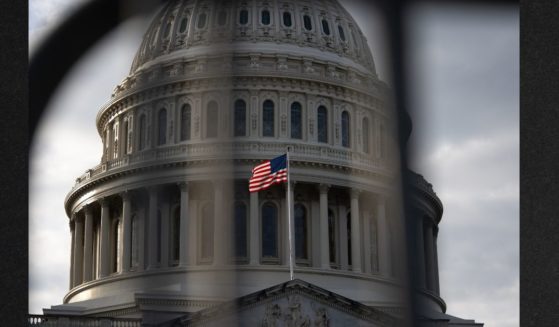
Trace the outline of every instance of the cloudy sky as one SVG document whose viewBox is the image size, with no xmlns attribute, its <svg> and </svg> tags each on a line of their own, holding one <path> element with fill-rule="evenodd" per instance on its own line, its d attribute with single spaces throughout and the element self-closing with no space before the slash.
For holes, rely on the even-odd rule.
<svg viewBox="0 0 559 327">
<path fill-rule="evenodd" d="M 447 313 L 464 318 L 474 318 L 488 326 L 518 326 L 518 293 L 519 288 L 518 265 L 518 123 L 518 13 L 516 9 L 485 7 L 447 7 L 422 5 L 409 11 L 408 20 L 410 85 L 411 95 L 409 107 L 414 126 L 412 137 L 415 153 L 412 168 L 426 177 L 433 185 L 445 208 L 439 234 L 439 262 L 442 296 L 448 305 Z M 101 155 L 101 142 L 95 127 L 95 116 L 100 107 L 108 100 L 113 89 L 127 74 L 134 54 L 141 40 L 147 20 L 137 19 L 128 22 L 103 40 L 74 68 L 52 100 L 32 145 L 30 156 L 29 309 L 31 313 L 41 313 L 42 309 L 61 303 L 69 284 L 70 233 L 62 201 L 76 179 L 88 168 L 98 165 Z M 59 21 L 85 0 L 29 0 L 30 53 Z M 381 18 L 359 8 L 359 0 L 345 0 L 345 4 L 367 35 L 381 80 L 390 81 Z"/>
</svg>

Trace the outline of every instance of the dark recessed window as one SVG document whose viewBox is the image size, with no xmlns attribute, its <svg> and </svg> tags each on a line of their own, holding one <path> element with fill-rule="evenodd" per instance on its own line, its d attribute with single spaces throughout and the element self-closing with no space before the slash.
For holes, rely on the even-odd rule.
<svg viewBox="0 0 559 327">
<path fill-rule="evenodd" d="M 351 213 L 348 213 L 346 217 L 347 237 L 347 249 L 348 265 L 352 265 L 352 257 L 351 238 L 352 233 L 351 219 Z"/>
<path fill-rule="evenodd" d="M 210 260 L 213 258 L 214 244 L 214 216 L 213 203 L 209 203 L 204 206 L 202 210 L 201 225 L 201 237 L 202 235 L 201 244 L 200 254 L 202 260 Z"/>
<path fill-rule="evenodd" d="M 368 118 L 364 118 L 362 124 L 362 137 L 363 151 L 366 153 L 370 153 L 369 130 L 369 122 Z"/>
<path fill-rule="evenodd" d="M 283 22 L 284 26 L 289 27 L 293 26 L 292 25 L 292 17 L 290 12 L 283 12 Z"/>
<path fill-rule="evenodd" d="M 274 136 L 274 103 L 270 100 L 266 100 L 263 104 L 263 136 L 267 136 L 272 137 Z"/>
<path fill-rule="evenodd" d="M 184 33 L 186 30 L 188 24 L 188 20 L 185 16 L 184 19 L 183 17 L 180 23 L 179 30 L 180 33 Z"/>
<path fill-rule="evenodd" d="M 234 136 L 246 136 L 246 104 L 244 100 L 237 100 L 234 105 Z"/>
<path fill-rule="evenodd" d="M 262 226 L 261 233 L 262 247 L 262 258 L 279 258 L 278 249 L 278 209 L 273 203 L 267 202 L 262 207 Z"/>
<path fill-rule="evenodd" d="M 217 19 L 219 27 L 220 26 L 224 26 L 226 24 L 227 18 L 227 13 L 224 11 L 220 11 L 218 15 L 218 19 Z"/>
<path fill-rule="evenodd" d="M 171 243 L 172 241 L 171 261 L 178 261 L 180 256 L 180 207 L 176 207 L 173 213 L 172 226 L 171 225 L 172 234 L 172 238 Z"/>
<path fill-rule="evenodd" d="M 307 216 L 305 207 L 301 204 L 296 204 L 294 208 L 295 246 L 295 255 L 296 259 L 308 259 L 307 242 Z"/>
<path fill-rule="evenodd" d="M 310 16 L 306 15 L 304 15 L 303 20 L 305 29 L 309 31 L 312 30 L 312 24 Z"/>
<path fill-rule="evenodd" d="M 328 22 L 324 19 L 322 21 L 322 28 L 325 35 L 330 35 L 330 31 Z"/>
<path fill-rule="evenodd" d="M 242 25 L 246 25 L 248 22 L 248 11 L 246 10 L 241 10 L 240 12 L 239 19 L 239 23 Z"/>
<path fill-rule="evenodd" d="M 328 227 L 329 249 L 329 258 L 331 263 L 336 263 L 336 235 L 337 231 L 335 217 L 333 211 L 329 209 L 328 212 Z"/>
<path fill-rule="evenodd" d="M 300 103 L 298 102 L 294 102 L 291 106 L 291 138 L 298 139 L 302 139 L 302 108 Z"/>
<path fill-rule="evenodd" d="M 328 141 L 328 123 L 327 110 L 324 106 L 320 106 L 317 111 L 317 126 L 318 142 L 325 143 L 329 142 Z"/>
<path fill-rule="evenodd" d="M 270 12 L 267 10 L 263 10 L 261 13 L 261 23 L 264 25 L 270 25 Z"/>
<path fill-rule="evenodd" d="M 350 145 L 350 120 L 349 115 L 347 111 L 343 111 L 341 116 L 342 124 L 342 146 L 347 147 L 351 146 Z"/>
<path fill-rule="evenodd" d="M 185 104 L 182 106 L 181 113 L 180 139 L 181 141 L 190 140 L 191 134 L 191 108 L 190 104 Z"/>
<path fill-rule="evenodd" d="M 218 131 L 218 107 L 217 102 L 213 101 L 208 104 L 207 108 L 206 127 L 206 137 L 208 138 L 212 138 L 217 137 Z"/>
<path fill-rule="evenodd" d="M 346 41 L 345 33 L 343 27 L 340 25 L 338 25 L 338 29 L 339 35 L 342 41 Z"/>
<path fill-rule="evenodd" d="M 234 252 L 236 259 L 246 258 L 248 253 L 247 248 L 247 207 L 243 202 L 239 202 L 235 204 L 234 211 L 234 238 L 235 242 Z"/>
<path fill-rule="evenodd" d="M 205 27 L 206 23 L 206 17 L 207 17 L 205 13 L 201 13 L 198 17 L 197 26 L 198 29 L 201 29 Z"/>
<path fill-rule="evenodd" d="M 158 145 L 163 145 L 166 143 L 167 123 L 167 112 L 164 108 L 159 111 L 158 118 Z"/>
</svg>

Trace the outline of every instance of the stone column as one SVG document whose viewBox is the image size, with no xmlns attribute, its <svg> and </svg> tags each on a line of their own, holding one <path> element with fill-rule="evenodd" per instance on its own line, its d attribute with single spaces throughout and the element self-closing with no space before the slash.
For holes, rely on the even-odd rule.
<svg viewBox="0 0 559 327">
<path fill-rule="evenodd" d="M 123 252 L 122 260 L 119 261 L 121 266 L 119 270 L 122 272 L 126 272 L 130 271 L 131 265 L 131 239 L 132 235 L 131 224 L 131 196 L 130 192 L 126 191 L 121 194 L 123 206 L 122 210 L 123 218 L 122 231 L 121 244 L 120 246 Z"/>
<path fill-rule="evenodd" d="M 360 229 L 359 195 L 360 191 L 356 189 L 352 189 L 351 192 L 351 240 L 352 254 L 351 252 L 352 260 L 352 272 L 362 272 L 361 261 L 361 244 L 360 235 L 361 227 Z"/>
<path fill-rule="evenodd" d="M 424 226 L 424 234 L 426 265 L 426 273 L 427 289 L 432 290 L 430 291 L 435 291 L 435 267 L 434 262 L 435 258 L 434 249 L 434 243 L 433 230 L 432 225 L 430 220 Z"/>
<path fill-rule="evenodd" d="M 169 266 L 169 248 L 170 242 L 169 238 L 170 232 L 169 224 L 170 220 L 170 206 L 169 201 L 166 195 L 160 206 L 161 208 L 161 224 L 160 247 L 161 252 L 160 259 L 160 264 L 159 266 L 164 268 Z"/>
<path fill-rule="evenodd" d="M 85 221 L 84 244 L 84 253 L 83 257 L 84 263 L 84 282 L 91 281 L 93 274 L 92 268 L 93 248 L 93 214 L 90 206 L 86 206 L 84 210 L 85 214 Z"/>
<path fill-rule="evenodd" d="M 179 254 L 179 265 L 184 266 L 189 264 L 188 257 L 188 247 L 189 219 L 189 194 L 188 183 L 183 182 L 178 184 L 181 190 L 180 205 L 180 231 Z"/>
<path fill-rule="evenodd" d="M 100 199 L 101 209 L 101 226 L 100 249 L 100 277 L 105 277 L 109 275 L 110 271 L 110 259 L 111 255 L 110 250 L 110 212 L 109 203 L 107 199 Z"/>
<path fill-rule="evenodd" d="M 84 250 L 83 244 L 84 228 L 83 221 L 76 214 L 74 217 L 74 228 L 75 236 L 74 241 L 75 239 L 74 246 L 74 276 L 73 278 L 74 282 L 74 286 L 80 285 L 83 281 L 83 256 Z"/>
<path fill-rule="evenodd" d="M 319 210 L 320 220 L 319 224 L 320 232 L 320 267 L 323 269 L 330 269 L 329 241 L 328 224 L 328 191 L 330 186 L 325 184 L 319 184 Z"/>
<path fill-rule="evenodd" d="M 363 233 L 364 253 L 363 258 L 364 256 L 364 267 L 363 271 L 368 274 L 372 273 L 371 254 L 371 230 L 370 225 L 371 221 L 370 212 L 365 210 L 363 213 Z"/>
<path fill-rule="evenodd" d="M 148 189 L 149 195 L 149 208 L 147 220 L 148 232 L 148 266 L 148 270 L 158 267 L 158 243 L 157 245 L 158 237 L 157 209 L 158 203 L 158 187 L 151 187 Z"/>
<path fill-rule="evenodd" d="M 260 257 L 260 236 L 261 234 L 259 228 L 259 201 L 258 192 L 251 192 L 250 195 L 250 232 L 249 236 L 250 238 L 249 242 L 250 246 L 250 265 L 258 265 Z"/>
<path fill-rule="evenodd" d="M 214 191 L 214 244 L 213 265 L 221 265 L 225 264 L 226 260 L 226 245 L 228 244 L 224 231 L 223 192 L 223 182 L 219 181 L 213 181 Z"/>
<path fill-rule="evenodd" d="M 386 215 L 386 202 L 383 196 L 379 195 L 377 201 L 377 219 L 378 241 L 379 270 L 379 273 L 384 276 L 390 276 L 392 272 L 391 271 L 391 258 L 392 254 L 391 247 L 390 232 L 388 226 Z"/>
<path fill-rule="evenodd" d="M 347 227 L 347 208 L 343 205 L 339 205 L 339 221 L 338 219 L 339 226 L 339 241 L 340 265 L 340 269 L 344 270 L 348 270 L 348 250 Z"/>
<path fill-rule="evenodd" d="M 416 264 L 417 270 L 416 272 L 418 280 L 417 279 L 418 285 L 417 285 L 420 289 L 424 289 L 426 285 L 425 270 L 425 254 L 423 234 L 423 219 L 421 216 L 416 222 L 416 254 L 415 252 L 417 260 Z"/>
<path fill-rule="evenodd" d="M 435 228 L 434 233 L 434 239 L 433 243 L 434 249 L 434 263 L 435 269 L 434 267 L 435 279 L 435 293 L 440 294 L 439 270 L 438 265 L 438 252 L 437 250 L 438 228 Z"/>
<path fill-rule="evenodd" d="M 74 286 L 74 268 L 75 264 L 74 260 L 75 238 L 75 231 L 74 224 L 71 220 L 69 226 L 70 227 L 71 237 L 71 251 L 70 260 L 69 289 L 72 289 Z"/>
</svg>

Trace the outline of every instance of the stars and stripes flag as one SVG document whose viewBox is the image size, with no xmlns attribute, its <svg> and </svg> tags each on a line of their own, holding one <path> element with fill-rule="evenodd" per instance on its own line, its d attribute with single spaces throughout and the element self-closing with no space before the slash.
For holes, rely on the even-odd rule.
<svg viewBox="0 0 559 327">
<path fill-rule="evenodd" d="M 285 154 L 270 160 L 268 160 L 254 167 L 252 171 L 252 175 L 249 181 L 249 192 L 257 192 L 265 189 L 276 183 L 288 182 L 287 161 L 287 154 Z"/>
</svg>

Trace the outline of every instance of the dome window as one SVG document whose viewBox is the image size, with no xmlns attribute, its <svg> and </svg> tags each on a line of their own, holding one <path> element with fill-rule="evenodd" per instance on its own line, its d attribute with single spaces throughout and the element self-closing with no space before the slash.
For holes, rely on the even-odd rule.
<svg viewBox="0 0 559 327">
<path fill-rule="evenodd" d="M 323 19 L 322 22 L 322 28 L 325 35 L 330 35 L 330 31 L 328 22 L 326 21 L 328 20 Z"/>
<path fill-rule="evenodd" d="M 157 145 L 162 145 L 166 144 L 167 123 L 167 112 L 164 108 L 159 111 L 158 118 L 158 140 Z"/>
<path fill-rule="evenodd" d="M 241 136 L 246 136 L 246 105 L 245 101 L 241 100 L 237 100 L 234 105 L 234 136 L 238 137 Z"/>
<path fill-rule="evenodd" d="M 294 102 L 291 106 L 291 138 L 298 139 L 302 139 L 302 108 L 300 103 L 298 102 Z"/>
<path fill-rule="evenodd" d="M 217 21 L 219 26 L 224 26 L 226 24 L 227 20 L 227 13 L 224 11 L 220 11 L 218 15 Z"/>
<path fill-rule="evenodd" d="M 268 137 L 273 137 L 274 135 L 274 103 L 270 100 L 266 100 L 263 104 L 263 136 Z"/>
<path fill-rule="evenodd" d="M 307 31 L 311 31 L 312 29 L 312 24 L 310 16 L 306 15 L 304 15 L 303 19 L 304 27 Z"/>
<path fill-rule="evenodd" d="M 242 25 L 244 25 L 248 24 L 248 11 L 245 9 L 244 9 L 240 11 L 239 19 L 239 23 Z"/>
<path fill-rule="evenodd" d="M 248 237 L 247 228 L 248 230 L 247 217 L 247 206 L 242 202 L 236 202 L 234 206 L 234 255 L 237 260 L 242 260 L 248 257 L 247 243 Z"/>
<path fill-rule="evenodd" d="M 271 20 L 270 13 L 268 10 L 263 10 L 261 13 L 261 23 L 264 25 L 270 25 Z"/>
<path fill-rule="evenodd" d="M 207 16 L 205 13 L 201 13 L 198 17 L 197 26 L 198 29 L 200 29 L 204 28 L 206 24 L 206 20 Z"/>
<path fill-rule="evenodd" d="M 294 206 L 294 214 L 295 244 L 295 255 L 296 259 L 308 260 L 308 255 L 307 246 L 308 242 L 307 215 L 305 207 L 299 203 Z"/>
<path fill-rule="evenodd" d="M 186 30 L 188 24 L 188 20 L 185 16 L 184 18 L 182 18 L 180 23 L 179 30 L 180 33 L 184 33 Z"/>
<path fill-rule="evenodd" d="M 341 117 L 342 122 L 341 126 L 342 132 L 342 146 L 345 147 L 350 147 L 350 121 L 349 114 L 347 111 L 343 111 Z"/>
<path fill-rule="evenodd" d="M 340 25 L 338 25 L 338 31 L 340 38 L 342 41 L 346 41 L 345 33 L 343 27 Z"/>
<path fill-rule="evenodd" d="M 262 246 L 262 255 L 263 259 L 279 259 L 278 242 L 278 210 L 277 206 L 270 202 L 268 202 L 263 205 L 261 210 L 262 224 L 261 234 Z"/>
<path fill-rule="evenodd" d="M 369 121 L 367 117 L 366 116 L 363 120 L 362 125 L 362 135 L 363 139 L 362 141 L 363 147 L 363 151 L 368 154 L 370 153 L 370 149 L 369 134 L 370 134 L 369 129 Z"/>
<path fill-rule="evenodd" d="M 209 138 L 213 138 L 217 137 L 218 131 L 218 107 L 217 102 L 213 101 L 208 104 L 207 108 L 206 127 L 206 137 Z"/>
<path fill-rule="evenodd" d="M 283 25 L 286 27 L 291 27 L 292 25 L 292 17 L 290 12 L 283 12 Z"/>
<path fill-rule="evenodd" d="M 323 143 L 328 143 L 328 122 L 327 111 L 326 107 L 322 106 L 320 106 L 317 111 L 317 128 L 318 142 Z"/>
<path fill-rule="evenodd" d="M 180 140 L 183 141 L 190 140 L 191 134 L 191 108 L 190 104 L 184 104 L 181 109 L 181 117 L 180 136 Z"/>
</svg>

